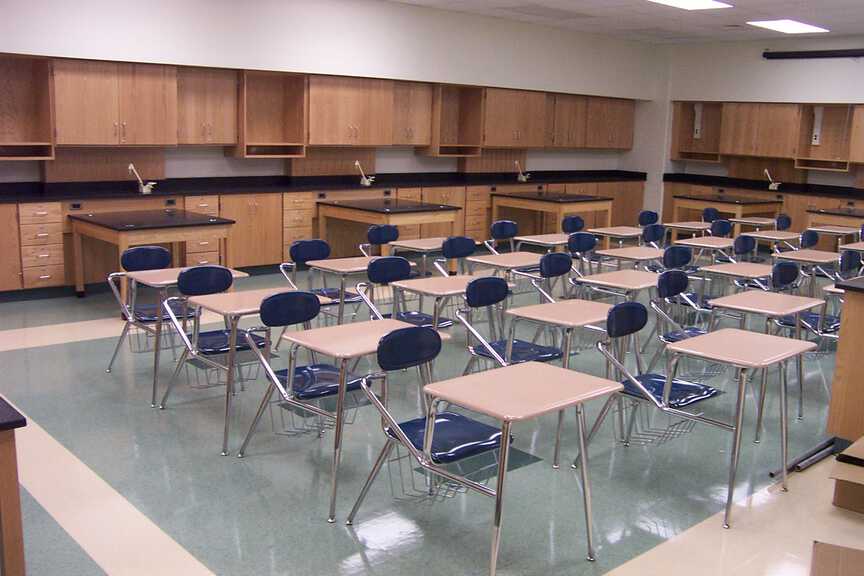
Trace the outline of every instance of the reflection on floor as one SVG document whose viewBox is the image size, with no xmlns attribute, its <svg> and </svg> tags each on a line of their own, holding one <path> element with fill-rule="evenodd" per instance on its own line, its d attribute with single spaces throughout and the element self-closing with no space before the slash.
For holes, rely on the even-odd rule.
<svg viewBox="0 0 864 576">
<path fill-rule="evenodd" d="M 39 306 L 0 303 L 4 328 L 46 325 L 45 319 L 99 322 L 99 335 L 75 325 L 41 328 L 47 340 L 0 347 L 0 362 L 4 368 L 1 392 L 178 545 L 216 574 L 483 574 L 487 567 L 492 506 L 489 500 L 473 493 L 435 500 L 406 498 L 395 462 L 372 489 L 354 528 L 325 522 L 332 434 L 304 433 L 291 436 L 272 434 L 269 418 L 249 448 L 247 458 L 219 457 L 224 389 L 179 386 L 165 412 L 149 408 L 150 355 L 123 350 L 112 375 L 103 371 L 115 341 L 109 327 L 121 328 L 107 294 L 95 294 L 81 303 L 69 298 L 39 301 Z M 766 473 L 779 465 L 777 389 L 773 385 L 768 399 L 763 443 L 745 442 L 736 493 L 743 503 L 733 511 L 733 531 L 723 531 L 714 515 L 723 510 L 731 434 L 701 425 L 669 442 L 624 447 L 616 443 L 611 417 L 591 446 L 591 467 L 599 561 L 585 562 L 580 488 L 575 473 L 566 466 L 555 472 L 550 465 L 556 420 L 554 416 L 515 426 L 515 448 L 531 456 L 508 476 L 499 570 L 501 574 L 600 574 L 619 566 L 628 571 L 645 559 L 664 558 L 665 550 L 697 532 L 713 553 L 739 531 L 773 532 L 749 507 L 773 483 Z M 343 520 L 383 442 L 379 422 L 370 408 L 360 407 L 346 432 L 337 519 Z M 822 440 L 834 354 L 812 354 L 806 358 L 805 419 L 790 421 L 790 454 L 798 453 Z M 236 401 L 230 447 L 237 450 L 263 391 L 263 379 L 247 383 Z M 436 379 L 459 375 L 467 361 L 463 329 L 455 329 L 436 365 Z M 392 407 L 399 418 L 418 415 L 419 401 L 413 372 L 394 377 Z M 728 372 L 710 379 L 711 384 L 732 392 L 704 404 L 707 415 L 730 420 L 735 397 Z M 27 530 L 30 566 L 51 566 L 52 546 L 32 545 L 45 531 Z M 826 490 L 824 479 L 815 480 L 822 492 L 799 485 L 804 476 L 776 501 L 799 504 Z M 596 351 L 586 347 L 570 363 L 576 369 L 602 375 L 604 367 Z M 269 275 L 238 281 L 238 290 L 280 285 L 279 276 Z M 575 456 L 575 418 L 569 413 L 563 442 L 565 458 Z M 754 386 L 749 387 L 744 438 L 754 437 Z M 664 429 L 674 423 L 658 415 L 644 425 Z M 159 375 L 165 383 L 173 368 L 167 354 Z M 72 527 L 60 523 L 79 544 L 87 540 Z M 863 541 L 825 538 L 840 544 L 864 547 Z M 517 304 L 536 303 L 536 295 L 517 297 Z M 81 546 L 101 566 L 105 566 L 90 545 Z M 101 503 L 72 500 L 72 504 L 92 509 Z M 62 497 L 67 485 L 59 480 L 54 488 Z M 521 337 L 532 338 L 533 330 L 525 324 Z M 591 404 L 587 413 L 592 420 L 600 406 Z M 797 385 L 792 385 L 790 406 L 797 398 Z M 105 531 L 117 519 L 105 518 Z M 372 368 L 364 361 L 357 370 Z"/>
</svg>

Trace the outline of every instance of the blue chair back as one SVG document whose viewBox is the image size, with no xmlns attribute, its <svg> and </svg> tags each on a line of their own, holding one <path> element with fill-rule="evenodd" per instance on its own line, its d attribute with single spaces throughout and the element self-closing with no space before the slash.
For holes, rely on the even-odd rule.
<svg viewBox="0 0 864 576">
<path fill-rule="evenodd" d="M 609 337 L 616 338 L 631 335 L 641 330 L 647 324 L 648 318 L 648 313 L 646 307 L 640 303 L 636 302 L 624 302 L 615 305 L 607 314 L 606 330 Z"/>
<path fill-rule="evenodd" d="M 862 265 L 861 256 L 859 252 L 850 250 L 845 250 L 840 253 L 839 268 L 840 274 L 845 275 L 853 272 L 857 273 L 860 269 Z"/>
<path fill-rule="evenodd" d="M 446 239 L 442 244 L 442 253 L 444 258 L 451 259 L 467 257 L 473 255 L 476 249 L 476 242 L 471 238 L 463 236 L 454 236 Z"/>
<path fill-rule="evenodd" d="M 260 317 L 263 324 L 269 327 L 279 327 L 300 324 L 314 319 L 320 311 L 320 302 L 317 296 L 308 292 L 289 291 L 272 295 L 263 300 L 260 307 Z"/>
<path fill-rule="evenodd" d="M 472 281 L 467 285 L 465 295 L 468 306 L 472 308 L 478 308 L 497 304 L 505 300 L 509 292 L 509 287 L 504 279 L 496 277 L 482 277 Z"/>
<path fill-rule="evenodd" d="M 732 231 L 733 227 L 730 221 L 723 219 L 716 219 L 711 222 L 711 226 L 710 230 L 712 236 L 721 237 L 725 237 L 729 236 Z"/>
<path fill-rule="evenodd" d="M 584 254 L 589 252 L 595 248 L 597 243 L 597 239 L 594 235 L 587 232 L 578 232 L 571 234 L 568 238 L 568 250 L 572 253 L 577 253 Z"/>
<path fill-rule="evenodd" d="M 800 246 L 802 248 L 810 248 L 816 245 L 819 241 L 819 235 L 816 231 L 808 229 L 801 233 Z"/>
<path fill-rule="evenodd" d="M 733 250 L 735 255 L 743 255 L 751 253 L 756 249 L 756 239 L 750 236 L 742 235 L 734 239 Z"/>
<path fill-rule="evenodd" d="M 644 243 L 656 243 L 664 241 L 666 229 L 664 225 L 654 223 L 656 224 L 651 224 L 644 227 L 642 233 L 642 239 Z"/>
<path fill-rule="evenodd" d="M 130 272 L 153 270 L 168 268 L 171 263 L 171 255 L 168 250 L 160 246 L 139 246 L 125 250 L 121 256 L 121 266 L 125 271 Z"/>
<path fill-rule="evenodd" d="M 644 210 L 639 213 L 638 218 L 638 222 L 639 226 L 646 226 L 659 223 L 659 217 L 658 213 L 653 211 L 648 210 Z"/>
<path fill-rule="evenodd" d="M 509 220 L 501 220 L 494 222 L 491 226 L 491 237 L 495 240 L 508 240 L 513 238 L 518 235 L 518 226 L 516 222 Z"/>
<path fill-rule="evenodd" d="M 231 271 L 224 267 L 212 265 L 207 265 L 190 268 L 181 272 L 178 276 L 177 287 L 179 292 L 186 296 L 196 296 L 220 293 L 226 291 L 233 283 L 233 277 Z"/>
<path fill-rule="evenodd" d="M 774 264 L 772 271 L 772 287 L 775 289 L 784 289 L 788 287 L 798 279 L 800 273 L 800 269 L 797 263 L 786 261 L 781 261 Z"/>
<path fill-rule="evenodd" d="M 779 214 L 776 219 L 776 229 L 779 231 L 783 231 L 788 230 L 791 226 L 792 221 L 790 216 L 786 214 Z"/>
<path fill-rule="evenodd" d="M 584 219 L 577 215 L 570 215 L 564 217 L 562 220 L 561 226 L 563 233 L 570 234 L 584 230 Z"/>
<path fill-rule="evenodd" d="M 663 254 L 663 267 L 669 269 L 678 269 L 682 268 L 690 263 L 692 259 L 692 251 L 689 246 L 674 245 L 666 248 Z"/>
<path fill-rule="evenodd" d="M 547 278 L 559 277 L 569 273 L 572 266 L 572 257 L 568 254 L 561 252 L 550 252 L 541 257 L 539 265 L 539 272 L 542 277 Z"/>
<path fill-rule="evenodd" d="M 660 274 L 658 278 L 657 288 L 659 297 L 664 298 L 671 298 L 685 292 L 689 284 L 689 279 L 686 273 L 681 270 L 669 270 Z"/>
<path fill-rule="evenodd" d="M 399 236 L 398 226 L 387 224 L 382 225 L 374 225 L 370 226 L 367 232 L 367 239 L 368 243 L 374 246 L 379 246 L 398 240 Z"/>
<path fill-rule="evenodd" d="M 403 257 L 393 256 L 374 258 L 367 266 L 367 276 L 370 282 L 377 284 L 388 284 L 391 282 L 408 279 L 412 270 L 409 261 Z"/>
<path fill-rule="evenodd" d="M 292 261 L 298 264 L 305 264 L 310 261 L 329 259 L 332 250 L 326 241 L 319 239 L 309 239 L 296 241 L 292 243 L 289 249 L 289 255 Z"/>
<path fill-rule="evenodd" d="M 407 327 L 392 331 L 380 339 L 377 351 L 377 360 L 380 367 L 385 371 L 395 371 L 422 365 L 435 359 L 441 350 L 441 338 L 438 332 L 428 327 Z"/>
<path fill-rule="evenodd" d="M 710 223 L 720 218 L 720 213 L 716 208 L 708 207 L 703 210 L 702 215 L 702 220 L 705 222 Z"/>
</svg>

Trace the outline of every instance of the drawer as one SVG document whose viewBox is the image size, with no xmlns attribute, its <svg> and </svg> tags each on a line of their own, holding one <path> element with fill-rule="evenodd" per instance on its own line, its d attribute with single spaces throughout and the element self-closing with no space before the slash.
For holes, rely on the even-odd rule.
<svg viewBox="0 0 864 576">
<path fill-rule="evenodd" d="M 218 250 L 213 252 L 189 253 L 187 251 L 186 262 L 186 266 L 198 266 L 210 264 L 213 265 L 220 265 L 220 259 Z"/>
<path fill-rule="evenodd" d="M 488 220 L 487 215 L 484 211 L 483 213 L 466 214 L 464 227 L 467 229 L 469 228 L 476 229 L 474 228 L 486 229 Z"/>
<path fill-rule="evenodd" d="M 49 245 L 21 246 L 21 256 L 23 268 L 40 267 L 52 265 L 62 265 L 64 262 L 64 249 L 63 244 L 53 244 Z"/>
<path fill-rule="evenodd" d="M 284 211 L 283 220 L 283 228 L 296 228 L 300 227 L 305 228 L 311 228 L 311 224 L 314 217 L 314 210 L 288 210 Z"/>
<path fill-rule="evenodd" d="M 204 237 L 194 240 L 190 240 L 186 241 L 186 253 L 218 252 L 220 244 L 219 238 L 213 237 Z"/>
<path fill-rule="evenodd" d="M 51 244 L 62 244 L 63 238 L 62 223 L 41 224 L 24 224 L 20 226 L 20 234 L 22 246 L 42 245 Z"/>
<path fill-rule="evenodd" d="M 481 241 L 489 239 L 489 232 L 483 227 L 473 228 L 465 227 L 464 235 L 477 241 Z"/>
<path fill-rule="evenodd" d="M 464 210 L 465 216 L 466 218 L 479 215 L 485 215 L 488 211 L 490 207 L 484 204 L 474 202 L 467 204 Z"/>
<path fill-rule="evenodd" d="M 466 202 L 481 202 L 487 204 L 491 202 L 491 197 L 490 188 L 484 187 L 468 187 L 466 193 Z"/>
<path fill-rule="evenodd" d="M 419 239 L 421 235 L 421 225 L 403 225 L 398 227 L 399 229 L 399 240 L 410 240 Z"/>
<path fill-rule="evenodd" d="M 61 204 L 58 202 L 50 203 L 25 203 L 19 204 L 19 219 L 21 224 L 58 223 L 62 222 L 61 209 Z"/>
<path fill-rule="evenodd" d="M 189 196 L 184 199 L 184 206 L 185 210 L 214 216 L 219 216 L 219 197 L 215 195 L 211 196 Z"/>
<path fill-rule="evenodd" d="M 23 288 L 36 288 L 58 286 L 63 286 L 65 283 L 65 269 L 63 265 L 56 265 L 42 266 L 31 268 L 27 268 L 23 270 Z"/>
<path fill-rule="evenodd" d="M 285 228 L 283 231 L 283 244 L 287 247 L 289 246 L 294 242 L 299 240 L 314 239 L 313 228 L 306 226 L 308 227 L 299 227 Z"/>
<path fill-rule="evenodd" d="M 283 208 L 285 211 L 294 210 L 314 210 L 316 201 L 316 193 L 287 193 L 283 195 Z"/>
<path fill-rule="evenodd" d="M 414 201 L 421 202 L 421 190 L 417 189 L 398 189 L 396 195 L 397 199 L 401 199 Z"/>
</svg>

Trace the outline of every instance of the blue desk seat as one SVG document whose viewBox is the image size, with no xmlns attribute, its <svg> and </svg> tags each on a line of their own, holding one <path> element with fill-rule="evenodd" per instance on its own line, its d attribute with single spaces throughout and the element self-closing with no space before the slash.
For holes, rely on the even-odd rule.
<svg viewBox="0 0 864 576">
<path fill-rule="evenodd" d="M 159 304 L 136 304 L 133 315 L 135 320 L 141 323 L 148 324 L 157 322 L 158 317 Z M 190 319 L 194 317 L 194 311 L 187 308 L 185 316 L 183 312 L 183 307 L 181 303 L 177 301 L 171 301 L 169 304 L 172 310 L 178 318 L 185 318 Z M 170 322 L 170 317 L 166 310 L 162 315 L 162 322 Z"/>
<path fill-rule="evenodd" d="M 668 404 L 671 408 L 679 409 L 716 396 L 722 392 L 707 385 L 694 383 L 678 379 L 673 379 Z M 666 376 L 654 373 L 647 373 L 634 376 L 655 399 L 662 402 L 663 394 L 666 383 Z M 644 398 L 644 394 L 629 379 L 625 379 L 621 381 L 624 386 L 624 393 L 639 398 Z"/>
<path fill-rule="evenodd" d="M 706 334 L 706 331 L 700 328 L 693 326 L 683 327 L 679 330 L 676 330 L 662 334 L 660 338 L 667 343 L 672 343 L 681 341 L 689 338 Z"/>
<path fill-rule="evenodd" d="M 314 364 L 295 367 L 294 372 L 293 389 L 294 397 L 300 400 L 312 400 L 329 396 L 334 396 L 338 393 L 339 383 L 339 368 L 329 364 Z M 346 377 L 346 391 L 359 391 L 362 378 L 349 373 Z M 288 379 L 288 372 L 286 368 L 275 372 L 282 383 L 287 385 Z"/>
<path fill-rule="evenodd" d="M 451 412 L 443 412 L 436 415 L 431 451 L 432 460 L 438 464 L 445 464 L 487 452 L 500 446 L 501 429 L 477 421 L 460 414 Z M 400 423 L 399 426 L 415 448 L 422 452 L 424 448 L 426 418 L 422 417 Z M 391 438 L 397 439 L 395 433 L 388 427 L 384 430 Z"/>
<path fill-rule="evenodd" d="M 819 313 L 809 311 L 800 313 L 800 317 L 803 322 L 824 333 L 833 333 L 839 331 L 841 321 L 840 316 L 836 315 L 827 314 L 823 317 Z M 796 326 L 796 317 L 794 315 L 777 318 L 777 323 L 781 326 L 794 329 Z"/>
<path fill-rule="evenodd" d="M 229 344 L 230 330 L 213 330 L 215 331 L 200 332 L 198 338 L 198 352 L 203 355 L 207 356 L 225 354 L 229 353 Z M 236 347 L 236 351 L 247 351 L 251 349 L 244 338 L 238 336 Z M 260 348 L 264 348 L 266 339 L 253 333 L 252 337 L 256 345 Z"/>
<path fill-rule="evenodd" d="M 511 357 L 508 361 L 512 364 L 532 361 L 547 362 L 562 358 L 563 352 L 558 348 L 541 345 L 514 338 Z M 490 341 L 490 345 L 501 357 L 505 356 L 507 340 Z M 481 346 L 474 346 L 472 349 L 473 353 L 491 360 L 493 357 L 485 347 Z"/>
<path fill-rule="evenodd" d="M 396 320 L 411 324 L 415 326 L 428 327 L 433 328 L 433 316 L 427 313 L 416 311 L 405 311 L 403 312 L 399 312 L 396 316 Z M 449 318 L 439 317 L 438 328 L 446 328 L 452 326 L 455 322 Z M 392 318 L 392 314 L 383 314 L 383 318 Z"/>
</svg>

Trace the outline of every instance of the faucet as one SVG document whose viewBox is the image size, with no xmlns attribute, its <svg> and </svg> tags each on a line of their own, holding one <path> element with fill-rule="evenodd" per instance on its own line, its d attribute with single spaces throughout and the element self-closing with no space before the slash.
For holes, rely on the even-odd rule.
<svg viewBox="0 0 864 576">
<path fill-rule="evenodd" d="M 515 160 L 514 163 L 517 169 L 518 174 L 517 175 L 517 181 L 523 183 L 528 182 L 530 177 L 530 173 L 523 173 L 521 167 L 519 160 Z"/>
<path fill-rule="evenodd" d="M 360 172 L 361 176 L 360 184 L 365 187 L 369 187 L 373 184 L 375 180 L 375 175 L 367 177 L 365 173 L 359 160 L 355 160 L 354 164 Z"/>
<path fill-rule="evenodd" d="M 129 163 L 128 168 L 129 173 L 135 176 L 138 182 L 139 186 L 139 192 L 143 195 L 147 195 L 151 194 L 153 189 L 157 183 L 152 181 L 150 181 L 145 184 L 141 178 L 135 167 L 133 163 Z"/>
<path fill-rule="evenodd" d="M 778 191 L 781 185 L 781 182 L 774 181 L 768 169 L 764 169 L 764 173 L 768 179 L 769 183 L 769 191 Z"/>
</svg>

